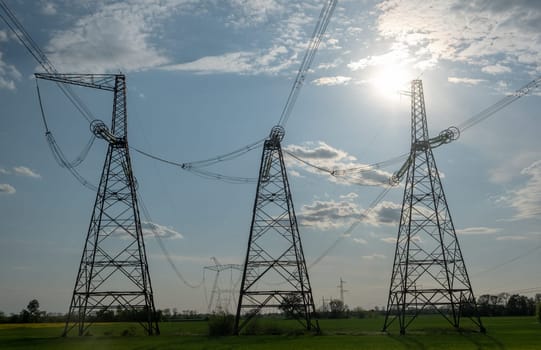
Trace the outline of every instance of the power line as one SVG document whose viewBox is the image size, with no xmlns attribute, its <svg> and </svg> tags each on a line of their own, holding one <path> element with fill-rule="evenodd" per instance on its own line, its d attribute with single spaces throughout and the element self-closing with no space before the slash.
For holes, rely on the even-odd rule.
<svg viewBox="0 0 541 350">
<path fill-rule="evenodd" d="M 379 162 L 365 165 L 347 168 L 336 168 L 332 169 L 320 166 L 315 164 L 308 161 L 288 150 L 284 150 L 285 153 L 290 156 L 304 164 L 315 169 L 329 174 L 333 176 L 343 176 L 352 173 L 360 173 L 367 172 L 397 163 L 403 160 L 408 157 L 409 153 L 403 154 L 384 161 Z"/>
<path fill-rule="evenodd" d="M 498 111 L 524 96 L 529 95 L 533 91 L 538 88 L 541 84 L 541 76 L 532 81 L 522 87 L 511 94 L 503 98 L 494 104 L 490 106 L 468 119 L 458 125 L 458 129 L 462 132 L 468 129 L 485 120 L 493 115 Z"/>
<path fill-rule="evenodd" d="M 182 274 L 173 261 L 162 240 L 160 236 L 156 231 L 153 225 L 150 225 L 152 231 L 160 248 L 169 264 L 181 282 L 190 288 L 195 289 L 199 288 L 204 285 L 205 281 L 205 274 L 203 269 L 203 274 L 201 282 L 194 284 L 190 283 Z M 147 208 L 143 201 L 139 191 L 137 191 L 139 203 L 141 204 L 141 208 L 144 215 L 148 222 L 152 223 L 153 222 L 151 218 Z"/>
<path fill-rule="evenodd" d="M 218 163 L 234 159 L 239 157 L 257 148 L 263 144 L 265 140 L 265 138 L 256 141 L 232 151 L 209 158 L 202 160 L 195 161 L 189 162 L 179 162 L 171 160 L 155 155 L 132 146 L 130 148 L 144 156 L 161 162 L 170 165 L 182 168 L 182 169 L 187 170 L 198 168 L 206 167 Z"/>
<path fill-rule="evenodd" d="M 91 138 L 79 156 L 73 161 L 69 162 L 62 150 L 58 145 L 53 135 L 48 126 L 47 119 L 45 114 L 40 91 L 38 81 L 36 78 L 36 86 L 40 110 L 46 133 L 45 134 L 47 141 L 49 147 L 57 164 L 62 167 L 67 169 L 77 181 L 85 187 L 93 191 L 97 191 L 97 187 L 84 178 L 75 168 L 85 160 L 96 137 L 92 134 Z"/>
<path fill-rule="evenodd" d="M 290 116 L 301 88 L 305 80 L 305 76 L 308 72 L 312 62 L 318 49 L 329 22 L 331 16 L 335 8 L 337 0 L 329 0 L 327 4 L 323 8 L 321 12 L 307 49 L 293 85 L 281 114 L 278 125 L 284 127 Z"/>
<path fill-rule="evenodd" d="M 381 201 L 387 194 L 392 187 L 393 186 L 387 185 L 379 195 L 371 202 L 369 206 L 359 217 L 359 219 L 352 223 L 349 228 L 340 235 L 329 247 L 308 266 L 308 269 L 310 269 L 317 264 L 327 256 L 343 239 L 349 237 L 352 231 L 361 223 L 362 219 L 366 217 Z"/>
<path fill-rule="evenodd" d="M 474 276 L 487 273 L 492 272 L 502 267 L 512 263 L 521 259 L 527 256 L 540 249 L 541 249 L 541 244 L 540 244 L 536 246 L 519 255 L 512 258 L 501 263 L 494 265 L 493 266 L 489 268 L 475 273 Z"/>
</svg>

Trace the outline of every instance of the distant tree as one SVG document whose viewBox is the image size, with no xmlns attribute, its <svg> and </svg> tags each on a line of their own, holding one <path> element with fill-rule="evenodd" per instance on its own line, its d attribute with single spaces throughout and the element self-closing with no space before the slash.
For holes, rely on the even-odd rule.
<svg viewBox="0 0 541 350">
<path fill-rule="evenodd" d="M 25 311 L 27 310 L 28 312 L 28 322 L 38 322 L 40 318 L 41 314 L 39 309 L 40 307 L 39 301 L 36 299 L 34 299 L 29 302 Z"/>
<path fill-rule="evenodd" d="M 505 314 L 505 309 L 507 302 L 508 296 L 507 298 L 508 293 L 502 293 L 498 295 L 493 295 L 485 294 L 478 297 L 477 302 L 479 312 L 481 316 L 501 316 Z"/>
<path fill-rule="evenodd" d="M 301 295 L 297 294 L 291 294 L 283 297 L 282 301 L 279 307 L 279 308 L 284 314 L 286 318 L 295 318 L 296 316 L 299 312 L 299 308 L 300 308 L 302 304 L 302 300 Z"/>
<path fill-rule="evenodd" d="M 536 311 L 537 319 L 541 324 L 541 302 L 538 302 L 536 306 Z"/>
<path fill-rule="evenodd" d="M 339 299 L 333 299 L 329 301 L 330 314 L 330 318 L 339 318 L 346 317 L 347 306 L 345 306 L 343 302 Z"/>
<path fill-rule="evenodd" d="M 360 318 L 366 318 L 368 313 L 367 312 L 366 310 L 365 310 L 361 307 L 358 306 L 354 308 L 353 309 L 351 312 L 352 316 Z"/>
<path fill-rule="evenodd" d="M 517 294 L 510 296 L 509 301 L 508 299 L 506 310 L 508 315 L 515 316 L 527 316 L 527 315 L 531 316 L 535 314 L 535 304 L 533 299 Z"/>
</svg>

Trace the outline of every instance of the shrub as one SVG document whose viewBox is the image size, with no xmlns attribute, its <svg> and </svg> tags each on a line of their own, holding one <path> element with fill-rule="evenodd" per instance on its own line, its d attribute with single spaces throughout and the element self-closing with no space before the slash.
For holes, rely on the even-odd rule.
<svg viewBox="0 0 541 350">
<path fill-rule="evenodd" d="M 538 302 L 536 308 L 536 313 L 537 319 L 541 324 L 541 302 Z"/>
<path fill-rule="evenodd" d="M 136 334 L 136 328 L 133 326 L 132 326 L 128 328 L 123 330 L 121 334 L 123 336 L 135 336 Z"/>
<path fill-rule="evenodd" d="M 235 320 L 233 315 L 225 313 L 219 313 L 213 315 L 209 317 L 208 324 L 209 336 L 223 336 L 232 335 L 233 331 L 234 323 Z"/>
</svg>

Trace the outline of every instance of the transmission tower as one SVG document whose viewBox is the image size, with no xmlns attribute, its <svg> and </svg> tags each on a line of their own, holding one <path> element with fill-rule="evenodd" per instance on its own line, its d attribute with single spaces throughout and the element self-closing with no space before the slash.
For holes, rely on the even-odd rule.
<svg viewBox="0 0 541 350">
<path fill-rule="evenodd" d="M 159 331 L 141 225 L 136 192 L 136 184 L 132 170 L 127 137 L 126 85 L 125 75 L 55 74 L 36 74 L 37 78 L 109 91 L 114 93 L 111 130 L 101 121 L 95 120 L 91 125 L 92 133 L 108 142 L 107 152 L 78 272 L 63 335 L 67 336 L 74 327 L 79 336 L 86 334 L 89 327 L 97 320 L 114 312 L 121 312 L 132 319 L 136 319 L 149 335 L 158 335 Z"/>
<path fill-rule="evenodd" d="M 264 144 L 252 220 L 237 309 L 235 324 L 235 334 L 239 333 L 246 324 L 264 308 L 286 308 L 289 314 L 293 315 L 306 329 L 319 328 L 314 319 L 315 308 L 306 263 L 304 256 L 281 147 L 284 131 L 283 127 L 275 126 Z M 240 322 L 244 314 L 244 320 Z"/>
<path fill-rule="evenodd" d="M 481 332 L 485 331 L 478 313 L 473 292 L 449 210 L 433 154 L 431 149 L 458 138 L 458 128 L 449 128 L 436 137 L 429 139 L 422 83 L 420 79 L 411 82 L 411 118 L 412 123 L 410 156 L 402 168 L 393 177 L 394 183 L 398 183 L 407 170 L 406 182 L 391 280 L 385 322 L 383 328 L 384 332 L 398 318 L 401 335 L 405 333 L 406 329 L 423 310 L 438 312 L 458 330 L 462 316 L 469 316 Z"/>
<path fill-rule="evenodd" d="M 237 279 L 236 283 L 233 283 L 233 270 L 242 271 L 242 265 L 238 264 L 221 264 L 215 257 L 211 257 L 215 265 L 210 266 L 206 266 L 203 268 L 215 272 L 215 276 L 211 293 L 210 299 L 208 302 L 208 314 L 212 313 L 213 311 L 229 313 L 230 309 L 229 308 L 233 297 L 234 289 L 240 280 Z M 230 274 L 229 288 L 222 288 L 220 285 L 220 277 L 222 272 L 229 270 Z"/>
</svg>

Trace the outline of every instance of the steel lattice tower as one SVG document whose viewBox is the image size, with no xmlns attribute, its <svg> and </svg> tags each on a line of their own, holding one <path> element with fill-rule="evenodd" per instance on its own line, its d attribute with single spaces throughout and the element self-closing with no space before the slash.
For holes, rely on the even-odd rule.
<svg viewBox="0 0 541 350">
<path fill-rule="evenodd" d="M 436 310 L 456 328 L 460 327 L 461 316 L 469 315 L 481 332 L 485 331 L 478 314 L 474 296 L 446 199 L 432 150 L 432 140 L 441 145 L 443 135 L 429 140 L 422 84 L 421 80 L 413 80 L 411 86 L 411 148 L 408 166 L 399 228 L 384 327 L 384 332 L 398 318 L 400 334 L 405 334 L 405 330 L 422 311 Z"/>
<path fill-rule="evenodd" d="M 97 317 L 108 312 L 124 312 L 132 319 L 137 319 L 148 335 L 158 335 L 159 331 L 138 206 L 135 180 L 132 170 L 127 137 L 126 83 L 124 75 L 56 74 L 36 74 L 38 78 L 99 89 L 113 92 L 114 96 L 111 128 L 110 131 L 102 121 L 94 121 L 91 126 L 92 133 L 108 142 L 107 152 L 78 272 L 63 335 L 67 336 L 72 329 L 77 327 L 78 336 L 84 335 Z"/>
<path fill-rule="evenodd" d="M 234 333 L 238 334 L 246 324 L 264 308 L 280 308 L 287 304 L 289 312 L 307 329 L 320 329 L 314 319 L 315 307 L 312 292 L 292 200 L 281 147 L 284 131 L 283 126 L 275 126 L 264 144 L 247 250 L 237 308 Z M 240 322 L 244 314 L 244 320 Z"/>
</svg>

